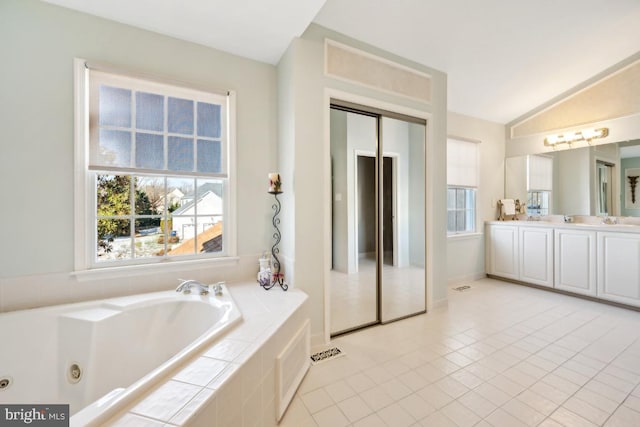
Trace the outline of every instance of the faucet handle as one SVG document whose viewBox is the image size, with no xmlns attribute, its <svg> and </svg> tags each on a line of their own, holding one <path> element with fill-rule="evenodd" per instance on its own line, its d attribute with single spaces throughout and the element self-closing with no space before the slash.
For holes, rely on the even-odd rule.
<svg viewBox="0 0 640 427">
<path fill-rule="evenodd" d="M 220 296 L 223 295 L 222 288 L 222 286 L 226 283 L 223 281 L 222 281 L 215 283 L 213 286 L 213 291 L 216 296 Z"/>
</svg>

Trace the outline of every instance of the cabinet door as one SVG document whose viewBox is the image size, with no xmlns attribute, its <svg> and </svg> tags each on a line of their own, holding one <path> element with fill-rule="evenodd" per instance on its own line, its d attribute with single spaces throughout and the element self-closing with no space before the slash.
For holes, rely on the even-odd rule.
<svg viewBox="0 0 640 427">
<path fill-rule="evenodd" d="M 561 229 L 556 229 L 554 233 L 554 282 L 555 288 L 585 295 L 596 296 L 596 232 L 592 231 Z"/>
<path fill-rule="evenodd" d="M 518 280 L 518 226 L 512 226 L 492 225 L 488 227 L 489 235 L 489 260 L 488 273 L 493 275 L 511 279 Z"/>
<path fill-rule="evenodd" d="M 519 227 L 519 271 L 520 275 L 519 280 L 537 285 L 549 287 L 553 287 L 553 230 L 549 228 L 535 227 Z"/>
<path fill-rule="evenodd" d="M 617 302 L 633 305 L 640 306 L 640 235 L 628 233 L 598 232 L 597 254 L 598 258 L 598 270 L 597 293 L 598 297 Z"/>
</svg>

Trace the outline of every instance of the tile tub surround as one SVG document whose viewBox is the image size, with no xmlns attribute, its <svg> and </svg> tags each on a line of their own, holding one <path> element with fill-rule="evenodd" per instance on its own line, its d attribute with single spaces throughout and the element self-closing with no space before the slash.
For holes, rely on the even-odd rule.
<svg viewBox="0 0 640 427">
<path fill-rule="evenodd" d="M 448 306 L 435 309 L 426 314 L 346 335 L 333 340 L 331 345 L 339 347 L 346 355 L 311 367 L 279 427 L 324 427 L 427 426 L 432 427 L 489 426 L 621 426 L 636 427 L 640 425 L 640 312 L 491 279 L 465 283 L 472 289 L 462 292 L 448 290 Z"/>
<path fill-rule="evenodd" d="M 233 426 L 276 425 L 275 372 L 275 358 L 308 319 L 308 296 L 295 288 L 285 292 L 278 290 L 265 291 L 256 283 L 226 284 L 243 315 L 243 321 L 221 339 L 167 378 L 144 397 L 135 402 L 106 424 L 112 426 Z"/>
</svg>

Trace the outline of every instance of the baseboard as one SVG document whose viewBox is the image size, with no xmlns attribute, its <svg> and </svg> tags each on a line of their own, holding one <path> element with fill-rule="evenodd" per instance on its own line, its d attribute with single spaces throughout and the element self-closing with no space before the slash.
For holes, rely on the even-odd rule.
<svg viewBox="0 0 640 427">
<path fill-rule="evenodd" d="M 447 284 L 448 287 L 468 282 L 473 281 L 479 280 L 488 277 L 484 271 L 482 272 L 478 272 L 467 275 L 448 279 Z"/>
<path fill-rule="evenodd" d="M 431 305 L 430 309 L 435 309 L 445 307 L 449 306 L 448 305 L 448 300 L 447 298 L 443 298 L 443 299 L 436 300 L 435 299 Z"/>
<path fill-rule="evenodd" d="M 313 334 L 311 335 L 310 344 L 312 349 L 319 348 L 317 347 L 325 346 L 329 344 L 330 343 L 325 340 L 325 337 L 323 333 L 316 333 L 318 334 Z"/>
</svg>

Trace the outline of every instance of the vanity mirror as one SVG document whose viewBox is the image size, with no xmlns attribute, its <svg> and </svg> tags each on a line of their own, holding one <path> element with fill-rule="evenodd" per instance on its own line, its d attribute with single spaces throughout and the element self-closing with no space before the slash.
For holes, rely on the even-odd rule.
<svg viewBox="0 0 640 427">
<path fill-rule="evenodd" d="M 557 214 L 557 215 L 640 216 L 640 185 L 636 177 L 640 176 L 640 138 L 636 140 L 558 150 L 525 156 L 509 157 L 505 159 L 505 198 L 527 200 L 527 213 L 544 215 Z"/>
</svg>

